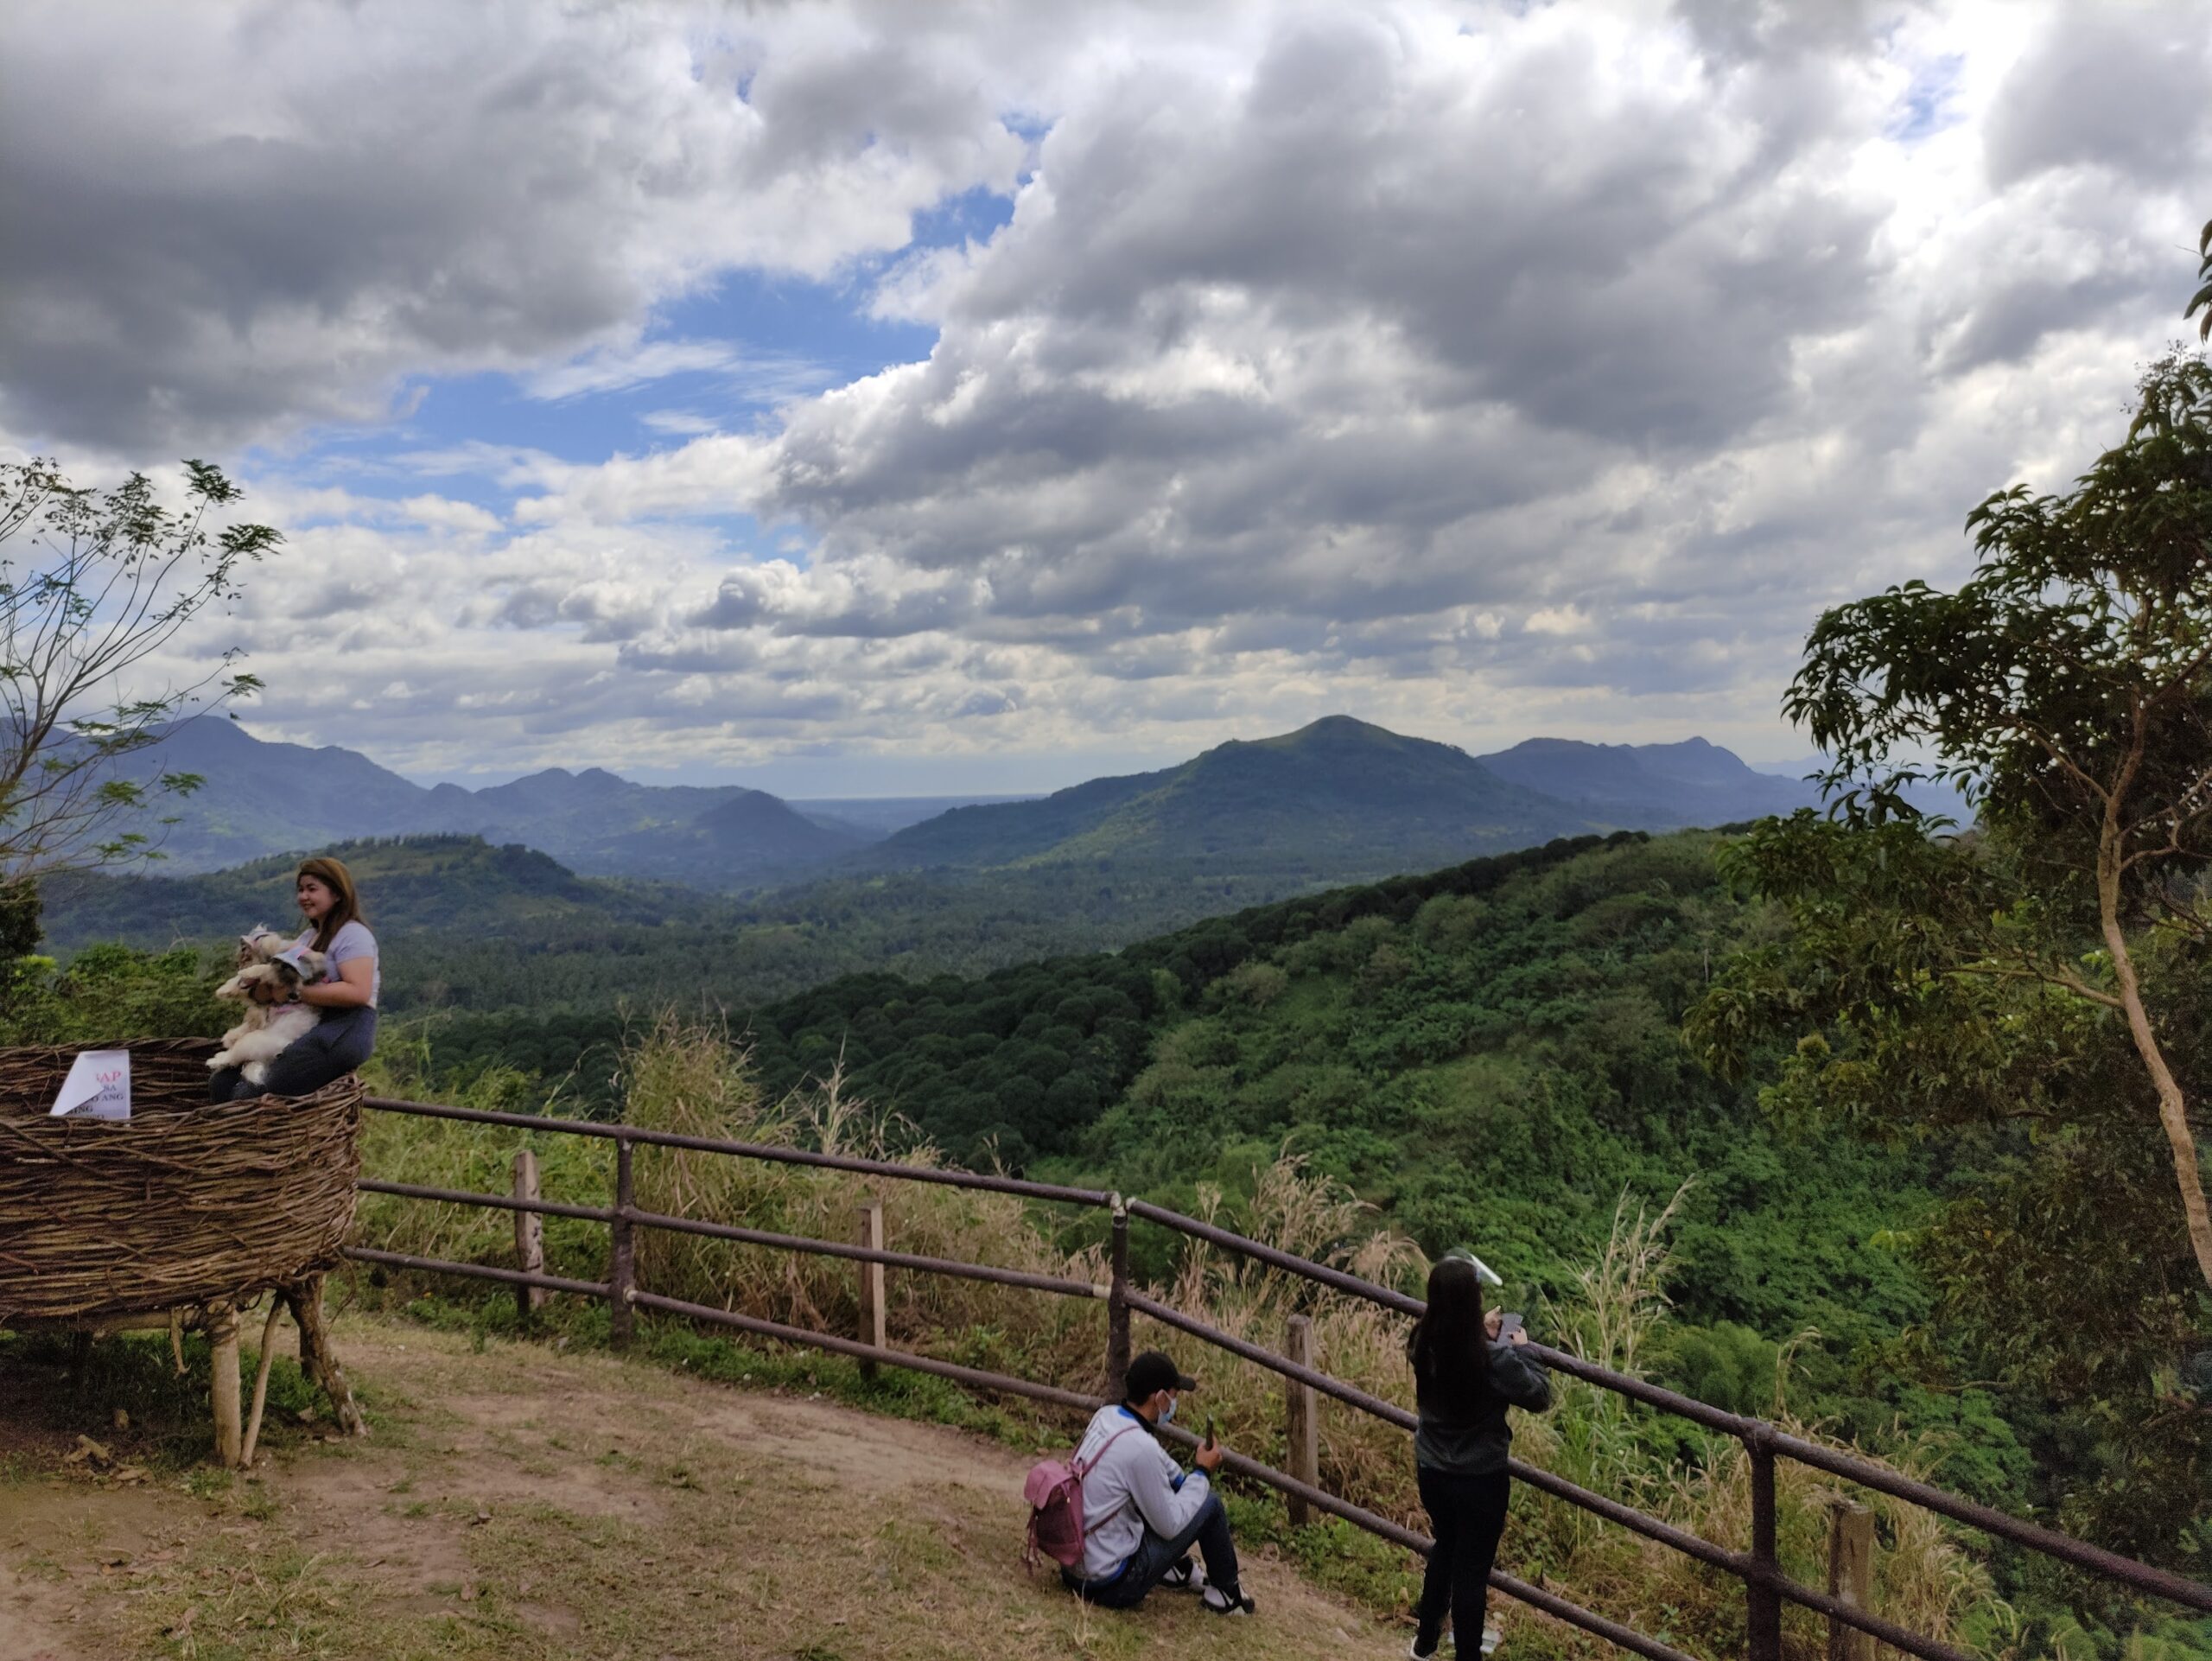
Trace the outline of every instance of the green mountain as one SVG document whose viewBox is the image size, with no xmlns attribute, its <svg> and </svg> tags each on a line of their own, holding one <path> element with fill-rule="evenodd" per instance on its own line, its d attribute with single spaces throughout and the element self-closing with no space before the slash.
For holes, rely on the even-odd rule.
<svg viewBox="0 0 2212 1661">
<path fill-rule="evenodd" d="M 494 847 L 474 837 L 431 837 L 339 843 L 329 850 L 346 861 L 364 895 L 371 922 L 384 941 L 433 932 L 494 939 L 533 932 L 658 925 L 698 914 L 704 897 L 581 877 L 542 852 L 516 845 Z M 49 879 L 43 891 L 48 949 L 64 953 L 89 944 L 112 940 L 156 950 L 177 943 L 217 945 L 257 924 L 287 929 L 298 920 L 293 897 L 294 858 L 278 855 L 218 872 L 177 877 L 92 875 Z"/>
<path fill-rule="evenodd" d="M 1731 752 L 1698 737 L 1674 744 L 1608 745 L 1538 737 L 1478 760 L 1501 778 L 1575 806 L 1613 825 L 1649 830 L 1733 824 L 1821 805 L 1821 792 L 1807 781 L 1756 772 Z"/>
<path fill-rule="evenodd" d="M 425 789 L 351 750 L 260 741 L 234 722 L 205 716 L 177 723 L 156 745 L 130 758 L 129 771 L 143 780 L 164 772 L 197 773 L 205 782 L 188 796 L 163 798 L 157 812 L 177 820 L 162 834 L 164 869 L 191 873 L 213 870 L 273 855 L 321 850 L 361 837 L 459 834 L 533 848 L 584 874 L 683 881 L 696 887 L 729 890 L 798 878 L 868 843 L 878 834 L 819 813 L 805 816 L 771 794 L 739 786 L 656 786 L 636 784 L 601 769 L 551 769 L 474 792 L 448 783 Z"/>
<path fill-rule="evenodd" d="M 1459 749 L 1336 716 L 1279 738 L 1226 743 L 1162 772 L 1090 781 L 1038 800 L 960 808 L 900 831 L 855 857 L 855 864 L 878 869 L 985 868 L 1093 860 L 1324 873 L 1334 880 L 1429 867 L 1481 851 L 1522 846 L 1592 829 L 1590 815 L 1500 778 Z"/>
</svg>

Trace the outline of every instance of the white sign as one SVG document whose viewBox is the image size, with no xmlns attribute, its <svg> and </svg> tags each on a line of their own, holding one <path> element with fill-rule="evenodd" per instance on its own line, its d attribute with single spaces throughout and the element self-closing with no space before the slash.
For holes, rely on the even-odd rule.
<svg viewBox="0 0 2212 1661">
<path fill-rule="evenodd" d="M 130 1117 L 130 1076 L 129 1052 L 124 1050 L 85 1052 L 79 1053 L 50 1112 L 50 1117 L 78 1117 L 124 1122 Z"/>
</svg>

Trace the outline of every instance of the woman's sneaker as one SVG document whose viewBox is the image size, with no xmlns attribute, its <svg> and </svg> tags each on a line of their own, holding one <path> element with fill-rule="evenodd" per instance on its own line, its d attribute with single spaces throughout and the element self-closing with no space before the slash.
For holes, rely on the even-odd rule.
<svg viewBox="0 0 2212 1661">
<path fill-rule="evenodd" d="M 1239 1588 L 1225 1592 L 1219 1585 L 1209 1584 L 1205 1587 L 1202 1595 L 1202 1605 L 1210 1612 L 1227 1616 L 1241 1616 L 1254 1613 L 1256 1608 L 1255 1601 Z"/>
</svg>

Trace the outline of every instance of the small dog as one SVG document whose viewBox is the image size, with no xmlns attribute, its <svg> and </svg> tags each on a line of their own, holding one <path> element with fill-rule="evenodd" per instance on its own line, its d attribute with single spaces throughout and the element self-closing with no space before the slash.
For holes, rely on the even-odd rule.
<svg viewBox="0 0 2212 1661">
<path fill-rule="evenodd" d="M 241 939 L 239 971 L 215 990 L 216 997 L 242 1001 L 249 1006 L 244 1019 L 224 1034 L 221 1049 L 207 1062 L 211 1072 L 238 1066 L 247 1081 L 257 1086 L 266 1083 L 269 1062 L 316 1026 L 321 1012 L 296 1000 L 300 986 L 321 976 L 327 962 L 323 955 L 307 949 L 291 950 L 283 937 L 259 927 Z"/>
</svg>

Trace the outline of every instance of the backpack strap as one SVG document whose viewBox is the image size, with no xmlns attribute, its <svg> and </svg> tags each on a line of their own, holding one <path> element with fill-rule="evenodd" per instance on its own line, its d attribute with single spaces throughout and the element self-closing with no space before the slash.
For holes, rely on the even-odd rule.
<svg viewBox="0 0 2212 1661">
<path fill-rule="evenodd" d="M 1071 1459 L 1071 1468 L 1079 1481 L 1087 1477 L 1115 1444 L 1124 1435 L 1139 1428 L 1138 1424 L 1131 1424 L 1123 1427 L 1114 1433 L 1100 1448 L 1098 1452 L 1087 1465 Z"/>
</svg>

